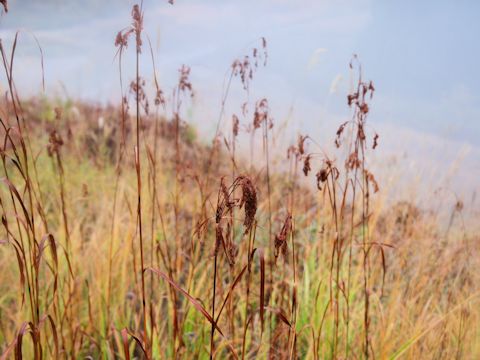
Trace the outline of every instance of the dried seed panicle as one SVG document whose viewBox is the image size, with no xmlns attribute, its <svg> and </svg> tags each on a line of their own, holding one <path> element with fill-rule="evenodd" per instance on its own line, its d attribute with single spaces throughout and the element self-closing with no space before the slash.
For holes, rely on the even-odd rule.
<svg viewBox="0 0 480 360">
<path fill-rule="evenodd" d="M 291 232 L 292 228 L 292 218 L 291 214 L 287 214 L 283 225 L 281 231 L 277 234 L 275 236 L 275 240 L 274 244 L 275 248 L 275 258 L 278 258 L 280 251 L 284 256 L 286 259 L 288 247 L 287 246 L 287 240 L 288 236 Z"/>
<path fill-rule="evenodd" d="M 344 131 L 346 126 L 348 123 L 349 122 L 345 122 L 341 124 L 337 130 L 336 135 L 335 144 L 337 148 L 339 148 L 341 144 L 341 136 Z"/>
<path fill-rule="evenodd" d="M 64 142 L 62 138 L 58 132 L 54 129 L 50 132 L 49 138 L 49 142 L 47 146 L 47 150 L 48 154 L 50 157 L 57 153 L 59 150 L 61 146 L 63 146 Z"/>
<path fill-rule="evenodd" d="M 322 190 L 322 188 L 321 184 L 322 184 L 327 181 L 328 173 L 326 169 L 324 168 L 323 168 L 317 172 L 316 176 L 317 182 L 317 186 L 318 190 Z"/>
<path fill-rule="evenodd" d="M 143 28 L 143 13 L 141 7 L 137 4 L 135 4 L 132 9 L 131 13 L 132 19 L 132 24 L 127 28 L 118 32 L 115 38 L 115 46 L 119 47 L 120 51 L 127 47 L 129 38 L 131 34 L 135 33 L 136 47 L 137 52 L 141 53 L 142 42 L 141 35 Z"/>
<path fill-rule="evenodd" d="M 145 87 L 146 83 L 145 79 L 139 77 L 138 85 L 136 80 L 133 80 L 130 84 L 130 91 L 135 97 L 136 101 L 138 101 L 144 110 L 147 115 L 149 114 L 149 103 L 148 98 L 145 91 Z M 138 100 L 137 98 L 138 95 Z"/>
<path fill-rule="evenodd" d="M 223 233 L 223 229 L 220 223 L 217 223 L 215 228 L 216 234 L 216 238 L 214 252 L 215 255 L 218 255 L 219 252 L 222 244 L 224 241 Z"/>
<path fill-rule="evenodd" d="M 311 153 L 304 158 L 303 171 L 304 175 L 307 176 L 311 170 L 311 166 L 310 162 L 311 158 Z"/>
<path fill-rule="evenodd" d="M 129 29 L 125 31 L 119 31 L 116 36 L 115 41 L 115 45 L 116 47 L 125 48 L 128 46 L 128 41 L 130 34 L 134 33 L 133 32 L 133 29 Z"/>
<path fill-rule="evenodd" d="M 328 181 L 328 176 L 332 175 L 332 176 L 335 180 L 338 179 L 339 175 L 339 171 L 334 165 L 333 161 L 328 159 L 325 162 L 324 166 L 316 173 L 317 187 L 320 190 L 322 190 L 322 184 Z"/>
<path fill-rule="evenodd" d="M 160 105 L 165 106 L 166 104 L 166 102 L 163 91 L 160 89 L 159 88 L 156 92 L 155 98 L 154 101 L 155 105 L 158 106 Z"/>
<path fill-rule="evenodd" d="M 305 142 L 308 137 L 308 135 L 302 136 L 303 135 L 299 135 L 298 140 L 298 151 L 300 155 L 304 155 L 305 153 Z"/>
<path fill-rule="evenodd" d="M 239 250 L 238 246 L 233 241 L 229 241 L 227 245 L 227 259 L 230 266 L 234 266 L 236 261 L 236 257 L 238 256 Z"/>
<path fill-rule="evenodd" d="M 364 171 L 366 180 L 367 182 L 367 187 L 370 183 L 371 184 L 375 193 L 377 193 L 379 190 L 379 186 L 373 174 L 366 169 Z"/>
<path fill-rule="evenodd" d="M 287 159 L 290 159 L 292 156 L 297 154 L 297 148 L 293 145 L 292 145 L 288 147 L 287 152 Z"/>
<path fill-rule="evenodd" d="M 263 61 L 263 66 L 266 66 L 268 54 L 267 49 L 267 44 L 266 40 L 262 36 L 261 41 L 261 52 L 259 49 L 255 48 L 252 49 L 252 56 L 246 55 L 241 59 L 235 59 L 231 66 L 232 68 L 232 76 L 239 76 L 243 86 L 244 90 L 248 91 L 249 89 L 250 82 L 253 78 L 253 76 L 259 66 L 259 62 Z"/>
<path fill-rule="evenodd" d="M 179 74 L 178 88 L 179 92 L 181 92 L 185 94 L 189 94 L 189 95 L 192 99 L 194 95 L 192 84 L 189 78 L 191 70 L 189 66 L 183 65 L 182 66 L 179 70 Z"/>
<path fill-rule="evenodd" d="M 136 48 L 138 53 L 141 53 L 142 42 L 141 35 L 143 28 L 143 13 L 141 7 L 137 4 L 135 4 L 132 9 L 132 27 L 135 33 L 136 39 Z"/>
<path fill-rule="evenodd" d="M 244 218 L 245 233 L 250 231 L 254 222 L 255 215 L 257 210 L 257 196 L 255 188 L 252 182 L 248 177 L 244 176 L 240 176 L 236 180 L 241 187 L 242 195 L 239 206 L 240 208 L 244 206 L 245 210 L 245 220 Z"/>
<path fill-rule="evenodd" d="M 239 133 L 239 119 L 235 114 L 233 115 L 232 116 L 232 132 L 234 137 L 237 137 Z"/>
<path fill-rule="evenodd" d="M 273 128 L 273 121 L 269 115 L 269 110 L 270 112 L 268 101 L 266 98 L 264 98 L 256 102 L 255 109 L 253 123 L 253 128 L 254 130 L 260 128 L 263 122 L 266 122 L 269 128 Z"/>
<path fill-rule="evenodd" d="M 345 167 L 350 170 L 359 168 L 361 164 L 359 159 L 358 157 L 358 153 L 356 152 L 352 152 L 349 156 L 345 163 Z"/>
<path fill-rule="evenodd" d="M 374 149 L 378 146 L 378 142 L 379 136 L 376 132 L 374 136 L 372 148 Z"/>
</svg>

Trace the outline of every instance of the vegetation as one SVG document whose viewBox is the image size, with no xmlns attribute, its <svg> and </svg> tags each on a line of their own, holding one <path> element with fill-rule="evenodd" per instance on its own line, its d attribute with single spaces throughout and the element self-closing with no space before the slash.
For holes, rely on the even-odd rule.
<svg viewBox="0 0 480 360">
<path fill-rule="evenodd" d="M 58 101 L 36 98 L 22 101 L 17 94 L 13 75 L 16 39 L 12 49 L 0 47 L 8 88 L 7 96 L 1 100 L 1 167 L 0 208 L 1 214 L 0 349 L 1 359 L 101 358 L 106 359 L 216 358 L 327 359 L 472 359 L 480 357 L 478 232 L 464 223 L 464 203 L 455 198 L 447 225 L 437 212 L 416 207 L 414 199 L 391 205 L 383 196 L 369 165 L 369 155 L 381 149 L 379 136 L 368 124 L 369 109 L 375 90 L 373 83 L 364 80 L 357 56 L 349 63 L 358 80 L 347 100 L 353 118 L 340 125 L 332 140 L 337 150 L 328 152 L 309 135 L 300 135 L 285 155 L 276 153 L 272 146 L 274 122 L 267 98 L 241 104 L 236 115 L 224 113 L 231 86 L 240 86 L 247 96 L 257 71 L 267 64 L 267 42 L 263 37 L 248 55 L 231 63 L 213 142 L 198 141 L 195 130 L 184 121 L 185 109 L 195 92 L 187 65 L 180 68 L 178 84 L 171 95 L 166 96 L 155 78 L 154 98 L 150 99 L 138 57 L 150 56 L 155 70 L 154 55 L 143 29 L 143 5 L 134 5 L 131 24 L 116 36 L 121 96 L 120 106 L 102 107 L 76 101 Z M 134 53 L 136 60 L 135 77 L 126 89 L 124 85 L 122 59 L 129 51 Z M 249 157 L 238 153 L 237 143 L 250 140 L 255 146 Z M 273 166 L 273 157 L 279 157 L 289 166 L 282 168 Z M 221 132 L 224 119 L 231 118 L 228 132 Z"/>
</svg>

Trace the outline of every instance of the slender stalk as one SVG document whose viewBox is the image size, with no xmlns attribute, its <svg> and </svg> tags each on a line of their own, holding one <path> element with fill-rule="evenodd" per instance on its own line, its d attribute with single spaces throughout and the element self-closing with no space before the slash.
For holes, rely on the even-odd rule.
<svg viewBox="0 0 480 360">
<path fill-rule="evenodd" d="M 143 324 L 144 332 L 143 337 L 145 349 L 148 355 L 149 351 L 147 329 L 147 311 L 146 306 L 145 283 L 145 277 L 144 272 L 145 268 L 144 261 L 143 236 L 142 227 L 142 214 L 141 191 L 141 169 L 140 146 L 140 87 L 139 64 L 139 52 L 137 49 L 136 56 L 136 143 L 135 156 L 137 180 L 137 216 L 139 236 L 140 245 L 141 277 L 142 304 L 143 310 Z"/>
<path fill-rule="evenodd" d="M 126 112 L 123 91 L 122 62 L 122 56 L 123 52 L 121 48 L 119 52 L 119 69 L 118 67 L 121 95 L 121 127 L 120 142 L 119 155 L 117 161 L 115 172 L 115 180 L 112 210 L 112 215 L 108 253 L 108 270 L 107 293 L 107 335 L 109 332 L 109 328 L 111 312 L 112 276 L 113 250 L 114 234 L 118 197 L 118 192 L 122 161 L 125 152 L 126 142 L 125 126 L 126 118 Z"/>
<path fill-rule="evenodd" d="M 214 335 L 216 322 L 215 319 L 215 306 L 216 290 L 217 268 L 217 263 L 218 251 L 216 251 L 214 258 L 214 269 L 213 286 L 212 307 L 212 318 L 213 320 L 211 325 L 210 346 L 210 359 L 213 359 L 214 350 Z"/>
<path fill-rule="evenodd" d="M 272 234 L 272 220 L 271 197 L 270 172 L 269 155 L 269 148 L 268 127 L 267 118 L 263 122 L 265 159 L 266 165 L 267 194 L 268 198 L 268 227 L 269 249 L 270 256 L 269 257 L 269 288 L 270 294 L 269 298 L 271 301 L 273 294 L 273 275 L 274 253 L 274 244 Z M 269 334 L 270 350 L 272 347 L 273 318 L 271 312 L 269 312 Z"/>
</svg>

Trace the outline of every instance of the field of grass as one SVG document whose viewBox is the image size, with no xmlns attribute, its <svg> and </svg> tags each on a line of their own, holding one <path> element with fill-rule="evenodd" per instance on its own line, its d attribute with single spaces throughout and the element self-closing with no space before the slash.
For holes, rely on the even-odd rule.
<svg viewBox="0 0 480 360">
<path fill-rule="evenodd" d="M 267 99 L 254 99 L 239 105 L 237 114 L 227 114 L 224 107 L 231 87 L 241 87 L 247 96 L 254 83 L 255 73 L 267 65 L 267 42 L 263 37 L 245 57 L 234 61 L 227 77 L 214 141 L 199 139 L 196 129 L 183 120 L 194 91 L 188 66 L 182 66 L 174 93 L 165 94 L 155 78 L 152 97 L 137 61 L 141 57 L 155 59 L 143 30 L 143 8 L 133 7 L 131 25 L 120 32 L 115 40 L 122 98 L 117 107 L 39 97 L 23 100 L 17 95 L 14 76 L 23 70 L 14 66 L 15 48 L 0 47 L 8 94 L 0 100 L 1 179 L 0 192 L 1 229 L 0 234 L 0 359 L 228 359 L 480 359 L 480 244 L 477 225 L 469 217 L 462 199 L 451 200 L 449 209 L 420 209 L 414 198 L 395 203 L 386 198 L 370 169 L 370 154 L 381 151 L 381 136 L 368 125 L 369 106 L 374 106 L 374 83 L 365 80 L 357 57 L 350 64 L 357 81 L 344 105 L 351 110 L 351 120 L 340 125 L 331 138 L 332 147 L 317 143 L 314 134 L 303 135 L 282 154 L 274 146 L 275 123 Z M 137 60 L 134 79 L 123 79 L 122 57 L 131 52 Z M 251 144 L 251 151 L 239 151 L 239 144 Z"/>
</svg>

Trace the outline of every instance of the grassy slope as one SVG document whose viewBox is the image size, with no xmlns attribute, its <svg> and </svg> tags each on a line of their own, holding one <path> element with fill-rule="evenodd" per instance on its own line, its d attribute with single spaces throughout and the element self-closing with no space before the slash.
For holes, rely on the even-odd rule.
<svg viewBox="0 0 480 360">
<path fill-rule="evenodd" d="M 105 118 L 105 126 L 93 132 L 99 113 L 85 107 L 66 127 L 69 111 L 56 126 L 67 142 L 60 149 L 65 173 L 66 212 L 69 220 L 70 254 L 74 278 L 69 277 L 66 259 L 61 249 L 66 243 L 61 207 L 58 168 L 46 152 L 46 130 L 52 126 L 48 121 L 32 130 L 32 154 L 39 154 L 36 162 L 43 206 L 50 232 L 55 238 L 59 260 L 57 300 L 53 301 L 52 257 L 46 250 L 39 272 L 40 312 L 52 314 L 61 347 L 66 354 L 110 358 L 124 356 L 120 329 L 128 328 L 139 337 L 143 327 L 139 281 L 139 257 L 135 210 L 136 186 L 132 146 L 128 145 L 119 178 L 115 221 L 112 229 L 112 214 L 116 175 L 114 158 L 109 155 L 109 128 L 116 119 L 115 114 Z M 371 258 L 370 333 L 372 351 L 377 358 L 395 358 L 402 355 L 408 358 L 475 358 L 480 356 L 478 326 L 478 238 L 467 229 L 464 234 L 457 212 L 448 234 L 437 221 L 434 214 L 420 211 L 407 203 L 382 210 L 382 196 L 377 195 L 368 230 L 375 241 L 392 245 L 384 250 L 387 272 L 382 289 L 382 253 L 374 248 Z M 179 189 L 177 226 L 175 226 L 175 156 L 169 128 L 166 124 L 159 140 L 157 179 L 158 200 L 152 200 L 151 168 L 144 166 L 143 206 L 146 265 L 166 271 L 159 248 L 177 258 L 171 261 L 175 281 L 209 310 L 212 290 L 214 231 L 212 220 L 221 175 L 231 182 L 231 165 L 226 154 L 216 157 L 209 187 L 201 189 L 209 193 L 205 208 L 197 177 L 204 181 L 209 149 L 190 140 L 181 142 L 182 163 Z M 313 192 L 299 187 L 295 189 L 294 204 L 297 290 L 296 353 L 300 358 L 329 358 L 335 350 L 340 356 L 363 357 L 363 270 L 361 247 L 353 245 L 349 297 L 349 335 L 346 334 L 346 297 L 340 296 L 340 313 L 337 350 L 332 349 L 335 327 L 335 306 L 331 306 L 331 294 L 337 287 L 331 283 L 331 250 L 335 232 L 326 192 Z M 160 277 L 147 274 L 148 309 L 152 309 L 154 324 L 152 358 L 171 357 L 174 348 L 185 358 L 209 358 L 210 325 L 185 297 L 177 293 L 177 307 L 183 343 L 173 341 L 172 291 Z M 0 283 L 0 342 L 2 350 L 13 341 L 22 322 L 30 318 L 28 300 L 22 307 L 18 264 L 11 246 L 4 243 L 0 248 L 2 279 Z M 289 353 L 288 327 L 279 315 L 273 317 L 272 340 L 268 324 L 262 336 L 258 309 L 260 292 L 260 260 L 258 250 L 253 259 L 250 278 L 249 312 L 252 316 L 245 340 L 247 357 L 257 356 L 266 357 L 271 340 L 280 357 Z M 235 288 L 232 304 L 228 303 L 218 324 L 228 341 L 217 335 L 217 351 L 222 358 L 228 354 L 227 343 L 241 355 L 245 319 L 247 286 L 245 275 Z M 293 277 L 290 243 L 288 259 L 278 258 L 273 273 L 274 292 L 265 316 L 280 310 L 287 321 L 292 321 L 291 308 Z M 220 279 L 217 283 L 217 310 L 234 278 L 246 264 L 248 238 L 242 235 L 243 211 L 236 211 L 235 232 L 239 249 L 236 264 L 231 268 L 223 255 L 219 257 Z M 255 246 L 268 252 L 268 209 L 263 165 L 259 164 L 258 169 L 237 168 L 236 173 L 248 173 L 257 180 L 258 204 Z M 288 205 L 289 183 L 284 175 L 272 174 L 273 233 L 279 233 Z M 53 337 L 45 323 L 41 332 L 43 351 L 53 351 Z M 14 221 L 7 188 L 2 187 L 1 196 L 10 224 Z M 22 190 L 22 182 L 10 162 L 6 167 L 14 183 Z M 339 289 L 345 289 L 348 274 L 346 260 L 341 268 Z M 108 299 L 109 248 L 112 239 L 111 299 Z M 23 340 L 24 356 L 32 356 L 29 337 Z M 211 222 L 199 236 L 195 232 L 207 216 Z M 45 230 L 35 213 L 38 234 L 44 235 Z M 151 128 L 145 131 L 145 142 L 152 145 Z M 153 203 L 157 203 L 153 229 L 150 222 Z M 361 238 L 362 227 L 354 227 L 354 238 Z M 130 341 L 132 354 L 141 350 Z M 113 109 L 107 109 L 103 115 L 114 114 Z M 144 165 L 149 162 L 144 150 Z"/>
</svg>

